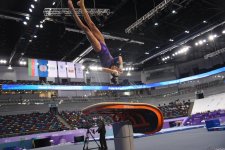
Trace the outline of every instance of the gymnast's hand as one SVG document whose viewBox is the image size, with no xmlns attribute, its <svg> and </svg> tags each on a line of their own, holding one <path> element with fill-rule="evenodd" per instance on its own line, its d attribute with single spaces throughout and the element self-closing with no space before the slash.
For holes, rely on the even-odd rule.
<svg viewBox="0 0 225 150">
<path fill-rule="evenodd" d="M 112 74 L 116 75 L 117 77 L 119 74 L 120 73 L 116 70 L 112 70 Z"/>
</svg>

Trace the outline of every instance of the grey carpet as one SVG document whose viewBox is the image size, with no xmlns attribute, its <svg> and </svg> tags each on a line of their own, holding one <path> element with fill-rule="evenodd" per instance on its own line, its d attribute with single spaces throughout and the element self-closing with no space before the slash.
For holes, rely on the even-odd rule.
<svg viewBox="0 0 225 150">
<path fill-rule="evenodd" d="M 196 129 L 176 132 L 158 135 L 145 137 L 143 138 L 139 138 L 134 140 L 135 150 L 225 150 L 225 131 L 219 131 L 209 132 L 204 128 L 199 128 L 201 129 Z M 57 146 L 42 148 L 38 148 L 41 150 L 82 150 L 84 144 L 80 143 L 78 144 L 69 144 Z M 114 150 L 114 144 L 113 140 L 106 141 L 110 150 Z M 94 147 L 95 143 L 90 143 L 90 148 Z"/>
</svg>

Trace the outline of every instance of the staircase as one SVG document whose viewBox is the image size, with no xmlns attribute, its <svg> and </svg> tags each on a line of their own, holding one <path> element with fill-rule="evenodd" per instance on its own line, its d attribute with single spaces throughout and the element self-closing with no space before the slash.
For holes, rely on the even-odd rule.
<svg viewBox="0 0 225 150">
<path fill-rule="evenodd" d="M 56 114 L 57 119 L 69 129 L 72 130 L 72 126 L 67 123 L 61 116 L 57 115 Z"/>
<path fill-rule="evenodd" d="M 194 102 L 191 102 L 190 105 L 188 112 L 189 117 L 191 115 L 194 104 Z"/>
</svg>

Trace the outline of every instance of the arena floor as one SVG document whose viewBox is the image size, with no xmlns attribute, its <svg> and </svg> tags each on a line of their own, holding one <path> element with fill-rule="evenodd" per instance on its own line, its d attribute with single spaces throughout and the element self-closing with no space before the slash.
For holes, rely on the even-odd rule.
<svg viewBox="0 0 225 150">
<path fill-rule="evenodd" d="M 151 136 L 141 138 L 137 138 L 134 140 L 135 150 L 225 150 L 225 131 L 219 131 L 209 132 L 204 128 L 198 128 L 200 129 L 195 129 L 183 131 L 179 131 L 175 132 L 162 134 Z M 67 144 L 43 148 L 39 148 L 38 150 L 82 150 L 83 144 L 84 143 L 75 144 L 69 143 Z M 108 140 L 107 142 L 109 150 L 114 150 L 114 141 L 112 140 Z M 94 143 L 90 143 L 90 147 L 95 147 Z"/>
</svg>

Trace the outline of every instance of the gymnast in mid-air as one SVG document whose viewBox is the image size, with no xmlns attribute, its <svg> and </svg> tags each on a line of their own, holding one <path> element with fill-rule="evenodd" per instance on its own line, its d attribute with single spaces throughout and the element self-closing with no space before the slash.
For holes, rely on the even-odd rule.
<svg viewBox="0 0 225 150">
<path fill-rule="evenodd" d="M 68 0 L 68 6 L 72 13 L 74 17 L 76 23 L 79 28 L 84 31 L 88 39 L 96 53 L 99 55 L 102 68 L 103 71 L 109 73 L 114 77 L 111 79 L 112 83 L 117 84 L 118 82 L 118 76 L 122 74 L 123 72 L 123 60 L 121 56 L 120 56 L 113 58 L 107 47 L 105 43 L 105 40 L 102 34 L 93 22 L 90 17 L 85 7 L 84 0 L 81 0 L 77 2 L 77 4 L 80 8 L 85 21 L 87 24 L 87 26 L 81 21 L 74 8 L 72 0 Z"/>
</svg>

